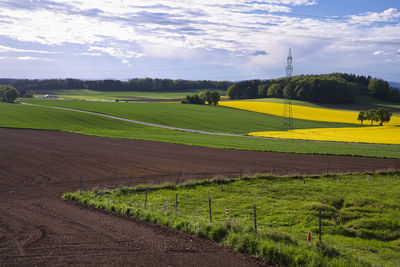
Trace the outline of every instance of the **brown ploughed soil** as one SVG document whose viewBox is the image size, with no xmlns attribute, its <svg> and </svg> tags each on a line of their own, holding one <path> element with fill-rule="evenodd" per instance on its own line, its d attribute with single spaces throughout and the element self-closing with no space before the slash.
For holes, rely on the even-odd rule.
<svg viewBox="0 0 400 267">
<path fill-rule="evenodd" d="M 330 171 L 359 171 L 375 169 L 393 168 L 397 161 L 393 159 L 376 159 L 356 157 L 328 156 L 228 150 L 135 140 L 102 138 L 54 131 L 11 129 L 0 128 L 0 265 L 38 265 L 108 265 L 171 266 L 249 266 L 266 264 L 253 258 L 220 246 L 208 240 L 191 236 L 171 229 L 120 216 L 111 215 L 62 200 L 61 196 L 63 192 L 76 190 L 81 176 L 86 189 L 104 184 L 110 186 L 127 185 L 130 178 L 131 184 L 146 183 L 157 183 L 177 180 L 178 173 L 182 173 L 180 181 L 193 178 L 204 178 L 217 175 L 235 176 L 265 172 L 272 172 L 281 174 L 300 173 L 326 173 L 328 166 Z"/>
</svg>

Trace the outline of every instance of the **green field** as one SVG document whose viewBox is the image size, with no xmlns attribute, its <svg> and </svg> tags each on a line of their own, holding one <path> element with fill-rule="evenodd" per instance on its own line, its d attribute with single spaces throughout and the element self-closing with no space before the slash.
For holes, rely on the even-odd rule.
<svg viewBox="0 0 400 267">
<path fill-rule="evenodd" d="M 122 100 L 140 100 L 141 98 L 150 99 L 159 99 L 163 100 L 176 99 L 180 99 L 187 95 L 191 94 L 195 94 L 208 90 L 189 90 L 172 92 L 158 91 L 151 92 L 129 91 L 97 91 L 85 89 L 69 89 L 67 90 L 59 90 L 39 91 L 35 91 L 35 96 L 42 96 L 49 93 L 63 99 L 91 100 L 109 100 L 113 101 L 117 99 Z M 225 91 L 219 90 L 215 90 L 211 89 L 209 90 L 218 91 L 221 95 L 225 95 Z"/>
<path fill-rule="evenodd" d="M 182 128 L 213 132 L 242 134 L 246 134 L 250 132 L 265 131 L 282 130 L 282 118 L 277 116 L 270 115 L 241 110 L 218 106 L 199 105 L 195 105 L 175 103 L 120 103 L 85 101 L 36 100 L 22 100 L 25 102 L 43 105 L 59 106 L 102 113 L 135 120 L 152 123 Z M 293 121 L 294 129 L 322 128 L 353 127 L 351 126 L 359 127 L 359 124 L 351 124 L 320 122 L 294 119 Z"/>
<path fill-rule="evenodd" d="M 287 140 L 221 136 L 176 131 L 141 125 L 106 118 L 98 116 L 70 111 L 59 110 L 43 107 L 39 107 L 16 104 L 12 104 L 0 103 L 0 127 L 37 129 L 58 130 L 89 135 L 117 138 L 129 138 L 174 143 L 222 148 L 280 152 L 322 154 L 366 156 L 375 157 L 400 158 L 400 146 L 388 145 L 348 144 L 340 143 L 318 142 L 310 142 Z"/>
<path fill-rule="evenodd" d="M 389 102 L 378 100 L 377 99 L 370 96 L 364 95 L 366 96 L 358 96 L 356 99 L 356 103 L 361 105 L 374 106 L 378 106 L 395 109 L 399 109 L 397 112 L 399 112 L 400 111 L 400 104 Z"/>
<path fill-rule="evenodd" d="M 278 103 L 282 104 L 285 103 L 285 99 L 277 98 L 258 98 L 254 99 L 244 99 L 244 101 L 248 101 L 263 102 Z M 309 102 L 298 100 L 292 100 L 292 104 L 294 105 L 310 107 L 321 108 L 321 106 L 320 105 Z"/>
<path fill-rule="evenodd" d="M 196 181 L 181 185 L 167 184 L 160 186 L 139 186 L 132 188 L 121 187 L 114 190 L 104 190 L 100 188 L 84 192 L 65 193 L 63 198 L 76 200 L 93 207 L 104 209 L 110 212 L 118 212 L 179 229 L 200 236 L 204 236 L 243 252 L 254 254 L 271 264 L 294 266 L 400 266 L 400 179 L 396 179 L 393 174 L 353 174 L 353 175 L 289 177 L 259 176 L 253 179 L 223 179 Z M 318 242 L 318 213 L 320 209 L 322 217 L 322 242 Z M 254 224 L 254 205 L 256 205 L 257 223 L 257 235 Z M 211 199 L 212 222 L 210 224 L 208 195 Z M 312 233 L 311 243 L 306 242 L 308 232 Z M 230 214 L 224 214 L 227 206 Z M 146 190 L 148 195 L 145 209 Z M 176 195 L 178 195 L 178 204 L 176 207 Z"/>
</svg>

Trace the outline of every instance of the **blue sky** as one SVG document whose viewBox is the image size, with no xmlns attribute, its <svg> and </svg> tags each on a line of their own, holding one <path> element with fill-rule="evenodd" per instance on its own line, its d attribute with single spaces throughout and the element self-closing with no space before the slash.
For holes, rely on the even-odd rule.
<svg viewBox="0 0 400 267">
<path fill-rule="evenodd" d="M 161 1 L 151 0 L 119 1 L 95 0 L 22 0 L 10 1 L 0 0 L 0 78 L 63 78 L 102 79 L 106 78 L 123 79 L 139 77 L 225 80 L 266 79 L 285 76 L 285 67 L 288 50 L 292 48 L 294 74 L 314 74 L 336 72 L 343 72 L 369 75 L 393 81 L 400 81 L 400 2 L 396 0 L 260 0 L 256 1 L 234 0 L 169 0 Z"/>
</svg>

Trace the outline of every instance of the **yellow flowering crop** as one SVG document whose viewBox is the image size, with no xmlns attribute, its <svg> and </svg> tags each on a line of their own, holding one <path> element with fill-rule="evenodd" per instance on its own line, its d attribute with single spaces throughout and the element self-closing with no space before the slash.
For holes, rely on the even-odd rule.
<svg viewBox="0 0 400 267">
<path fill-rule="evenodd" d="M 384 144 L 400 144 L 400 126 L 375 126 L 373 127 L 360 127 L 338 128 L 327 128 L 309 129 L 293 130 L 292 132 L 288 131 L 270 131 L 249 133 L 249 135 L 267 137 L 289 139 L 311 140 L 326 141 L 349 142 Z"/>
<path fill-rule="evenodd" d="M 322 108 L 307 107 L 303 106 L 294 105 L 292 106 L 293 118 L 298 119 L 329 122 L 347 123 L 351 123 L 356 124 L 361 123 L 357 120 L 358 112 L 354 111 L 345 111 Z M 250 101 L 226 101 L 222 102 L 219 102 L 219 105 L 234 108 L 268 114 L 279 116 L 282 116 L 283 112 L 283 104 L 279 103 L 262 102 Z M 396 117 L 392 116 L 391 120 L 388 125 L 400 125 L 400 117 Z M 365 120 L 364 124 L 368 124 L 370 122 Z M 378 124 L 375 121 L 374 124 Z"/>
</svg>

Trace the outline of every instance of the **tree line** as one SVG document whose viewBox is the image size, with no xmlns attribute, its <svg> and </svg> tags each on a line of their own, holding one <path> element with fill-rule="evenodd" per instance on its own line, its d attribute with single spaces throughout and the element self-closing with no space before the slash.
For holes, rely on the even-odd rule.
<svg viewBox="0 0 400 267">
<path fill-rule="evenodd" d="M 227 89 L 227 95 L 232 99 L 265 98 L 265 97 L 286 98 L 291 98 L 297 100 L 301 100 L 320 103 L 354 103 L 356 96 L 368 94 L 381 100 L 385 100 L 395 102 L 400 102 L 400 93 L 397 89 L 392 87 L 385 81 L 380 79 L 352 74 L 340 73 L 331 73 L 333 74 L 310 75 L 300 75 L 292 77 L 287 77 L 263 81 L 259 80 L 251 80 L 239 82 L 232 85 Z"/>
<path fill-rule="evenodd" d="M 361 126 L 363 123 L 363 121 L 370 121 L 372 127 L 374 121 L 379 122 L 379 125 L 382 126 L 384 122 L 389 122 L 391 118 L 392 114 L 388 109 L 382 108 L 378 108 L 380 109 L 370 109 L 366 111 L 361 111 L 359 112 L 357 120 L 361 121 Z"/>
<path fill-rule="evenodd" d="M 214 91 L 206 91 L 208 92 L 198 94 L 188 95 L 184 97 L 181 101 L 181 103 L 186 104 L 205 104 L 207 101 L 208 105 L 212 105 L 216 106 L 220 100 L 220 96 L 218 92 Z"/>
<path fill-rule="evenodd" d="M 46 91 L 68 89 L 86 89 L 102 91 L 177 91 L 197 89 L 214 89 L 225 90 L 233 83 L 228 81 L 195 80 L 184 80 L 180 79 L 174 80 L 170 79 L 136 78 L 125 81 L 106 79 L 108 80 L 84 80 L 68 78 L 66 79 L 46 79 L 42 80 L 34 79 L 36 80 L 22 79 L 0 79 L 0 84 L 9 85 L 13 86 L 21 92 L 32 90 L 35 91 Z"/>
</svg>

